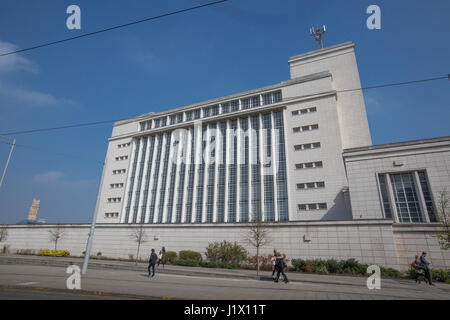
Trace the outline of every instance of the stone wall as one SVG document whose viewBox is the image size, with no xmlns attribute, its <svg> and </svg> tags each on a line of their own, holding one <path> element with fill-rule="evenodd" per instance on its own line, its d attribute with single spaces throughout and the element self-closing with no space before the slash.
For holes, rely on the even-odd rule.
<svg viewBox="0 0 450 320">
<path fill-rule="evenodd" d="M 280 223 L 269 227 L 271 243 L 262 249 L 262 254 L 271 253 L 274 248 L 286 254 L 289 259 L 299 258 L 308 259 L 318 258 L 323 259 L 331 258 L 342 259 L 354 258 L 363 263 L 376 264 L 403 270 L 407 269 L 416 252 L 429 251 L 434 268 L 450 267 L 450 257 L 448 253 L 439 251 L 436 246 L 437 240 L 432 238 L 433 226 L 393 226 L 391 220 L 359 220 L 359 221 Z M 168 251 L 193 250 L 203 253 L 208 243 L 216 241 L 236 241 L 246 247 L 252 253 L 256 252 L 243 241 L 247 227 L 243 224 L 228 225 L 224 224 L 204 225 L 197 224 L 185 225 L 145 225 L 148 242 L 141 246 L 142 257 L 147 258 L 152 247 L 158 250 L 164 245 Z M 135 225 L 97 224 L 91 255 L 100 252 L 106 257 L 128 258 L 130 254 L 136 255 L 137 244 L 132 240 L 130 235 Z M 31 249 L 37 251 L 44 248 L 54 248 L 49 238 L 49 230 L 55 227 L 54 225 L 8 225 L 8 239 L 0 244 L 1 248 L 6 244 L 12 252 L 21 249 Z M 58 245 L 58 249 L 67 249 L 74 255 L 81 256 L 85 248 L 90 226 L 86 224 L 66 224 L 59 226 L 64 230 L 64 234 Z"/>
</svg>

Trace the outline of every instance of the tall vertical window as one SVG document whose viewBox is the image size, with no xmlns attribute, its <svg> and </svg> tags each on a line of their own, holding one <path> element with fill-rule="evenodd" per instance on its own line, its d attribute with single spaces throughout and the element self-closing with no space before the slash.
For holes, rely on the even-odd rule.
<svg viewBox="0 0 450 320">
<path fill-rule="evenodd" d="M 145 159 L 147 146 L 148 139 L 149 138 L 146 137 L 142 138 L 142 151 L 141 160 L 139 166 L 138 180 L 137 187 L 135 193 L 135 201 L 133 211 L 133 217 L 132 222 L 136 224 L 137 218 L 137 214 L 139 207 L 139 203 L 141 192 L 141 188 L 143 175 Z"/>
<path fill-rule="evenodd" d="M 433 204 L 429 187 L 425 171 L 413 171 L 410 172 L 379 174 L 378 176 L 380 187 L 380 192 L 383 205 L 384 214 L 386 218 L 394 218 L 395 211 L 397 222 L 404 223 L 417 223 L 430 221 L 431 222 L 435 221 L 433 214 Z M 389 190 L 389 183 L 391 186 L 392 194 Z M 422 208 L 426 208 L 424 213 Z M 422 198 L 419 192 L 422 192 Z"/>
<path fill-rule="evenodd" d="M 197 193 L 196 206 L 196 214 L 195 221 L 198 223 L 202 223 L 203 204 L 204 177 L 205 167 L 205 163 L 203 155 L 206 147 L 206 142 L 205 137 L 207 129 L 207 125 L 203 125 L 202 127 L 201 140 L 201 161 L 198 167 Z"/>
<path fill-rule="evenodd" d="M 184 194 L 184 189 L 185 175 L 186 167 L 185 160 L 187 145 L 187 132 L 183 130 L 181 133 L 181 139 L 182 141 L 179 150 L 183 150 L 180 152 L 183 152 L 182 156 L 182 160 L 180 164 L 179 175 L 179 181 L 177 191 L 177 197 L 176 212 L 175 221 L 176 223 L 180 223 L 182 219 L 182 214 Z"/>
<path fill-rule="evenodd" d="M 385 175 L 381 174 L 380 176 L 379 174 L 379 181 L 381 194 L 383 206 L 384 214 L 385 218 L 390 219 L 392 219 L 392 214 L 389 199 L 388 193 L 388 189 Z"/>
<path fill-rule="evenodd" d="M 425 202 L 425 207 L 426 207 L 430 222 L 436 222 L 436 218 L 434 214 L 433 213 L 433 203 L 432 201 L 430 189 L 427 180 L 425 171 L 418 171 L 418 175 Z"/>
<path fill-rule="evenodd" d="M 157 194 L 158 184 L 159 171 L 161 159 L 162 147 L 163 135 L 161 134 L 157 136 L 157 151 L 155 160 L 154 165 L 155 165 L 153 177 L 153 182 L 151 192 L 151 197 L 149 209 L 149 223 L 153 223 L 154 219 L 155 207 L 156 198 Z"/>
<path fill-rule="evenodd" d="M 160 196 L 158 216 L 158 223 L 162 223 L 163 221 L 163 214 L 165 206 L 165 198 L 166 186 L 168 170 L 169 159 L 171 143 L 171 134 L 170 132 L 166 134 L 166 141 L 164 159 L 163 169 L 162 172 L 160 190 Z"/>
<path fill-rule="evenodd" d="M 248 118 L 240 119 L 240 124 L 241 128 L 240 133 L 241 156 L 240 167 L 240 198 L 239 202 L 240 222 L 248 222 L 249 218 L 249 147 L 248 124 Z"/>
<path fill-rule="evenodd" d="M 269 174 L 265 171 L 264 178 L 264 209 L 265 221 L 275 221 L 274 195 L 274 178 L 273 174 Z M 262 116 L 264 137 L 263 146 L 264 157 L 263 162 L 265 167 L 271 167 L 272 157 L 272 132 L 271 114 L 267 113 Z"/>
<path fill-rule="evenodd" d="M 259 115 L 251 116 L 252 140 L 252 166 L 251 164 L 252 170 L 251 184 L 252 194 L 252 221 L 256 220 L 258 216 L 262 214 L 261 193 L 261 170 L 260 147 L 260 122 Z"/>
<path fill-rule="evenodd" d="M 140 138 L 138 138 L 137 140 L 136 138 L 135 149 L 134 158 L 132 168 L 129 185 L 128 196 L 127 203 L 125 209 L 125 223 L 128 223 L 129 216 L 130 212 L 132 197 L 135 178 L 138 158 L 140 147 Z"/>
<path fill-rule="evenodd" d="M 224 222 L 225 204 L 225 197 L 226 175 L 226 170 L 227 162 L 226 164 L 227 144 L 227 138 L 226 134 L 227 128 L 227 123 L 222 121 L 219 125 L 221 141 L 221 147 L 220 158 L 218 164 L 218 172 L 217 195 L 217 222 Z"/>
<path fill-rule="evenodd" d="M 216 132 L 217 124 L 215 123 L 210 125 L 210 143 L 211 149 L 210 147 L 209 153 L 210 159 L 214 159 L 214 161 L 209 161 L 208 168 L 207 188 L 206 211 L 207 209 L 206 216 L 206 222 L 209 223 L 213 222 L 214 198 L 215 171 L 215 162 L 216 150 L 214 146 L 216 139 Z"/>
<path fill-rule="evenodd" d="M 174 151 L 176 147 L 177 152 L 180 152 L 180 140 L 179 142 L 180 137 L 177 138 L 179 139 L 174 139 L 173 143 L 172 144 L 173 148 L 171 153 L 173 156 L 172 160 L 172 164 L 170 172 L 170 176 L 169 191 L 167 206 L 167 217 L 165 222 L 167 223 L 171 223 L 172 221 L 172 214 L 174 205 L 175 187 L 176 178 L 177 162 L 177 153 L 174 152 Z"/>
<path fill-rule="evenodd" d="M 228 222 L 236 222 L 236 218 L 237 184 L 237 137 L 236 133 L 237 127 L 237 120 L 230 120 L 230 139 L 232 151 L 230 161 L 232 162 L 228 166 L 229 170 L 228 183 Z"/>
<path fill-rule="evenodd" d="M 423 220 L 415 185 L 413 175 L 412 173 L 401 173 L 399 174 L 390 174 L 391 181 L 394 195 L 396 208 L 400 222 L 423 222 Z"/>
<path fill-rule="evenodd" d="M 148 196 L 149 194 L 149 187 L 151 171 L 152 167 L 154 150 L 155 142 L 155 136 L 150 136 L 149 139 L 150 146 L 149 147 L 149 153 L 147 169 L 145 180 L 145 183 L 143 193 L 144 197 L 142 206 L 141 210 L 142 212 L 141 219 L 140 223 L 144 222 L 146 212 Z"/>
<path fill-rule="evenodd" d="M 273 113 L 274 123 L 274 127 L 275 131 L 278 135 L 278 146 L 277 165 L 276 181 L 277 183 L 277 195 L 278 213 L 279 221 L 289 221 L 288 208 L 287 178 L 286 169 L 286 156 L 285 147 L 284 126 L 283 115 L 282 111 L 278 111 Z"/>
<path fill-rule="evenodd" d="M 194 128 L 192 127 L 189 129 L 190 133 L 190 139 L 189 141 L 191 145 L 190 157 L 188 175 L 188 185 L 187 192 L 186 205 L 185 222 L 190 223 L 192 218 L 193 200 L 194 181 L 195 173 L 195 151 L 196 145 L 195 141 Z"/>
</svg>

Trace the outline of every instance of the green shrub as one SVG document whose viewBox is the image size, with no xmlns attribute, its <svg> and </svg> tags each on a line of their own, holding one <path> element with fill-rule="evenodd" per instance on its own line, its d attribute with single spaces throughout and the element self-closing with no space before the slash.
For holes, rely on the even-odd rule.
<svg viewBox="0 0 450 320">
<path fill-rule="evenodd" d="M 329 273 L 325 264 L 322 264 L 318 265 L 314 271 L 316 273 L 323 274 L 327 274 Z"/>
<path fill-rule="evenodd" d="M 306 261 L 302 259 L 292 259 L 291 263 L 295 271 L 304 271 L 305 265 L 306 265 Z"/>
<path fill-rule="evenodd" d="M 367 268 L 370 266 L 367 264 L 358 264 L 354 270 L 355 274 L 364 275 L 368 274 L 367 273 Z M 380 270 L 381 272 L 381 267 Z"/>
<path fill-rule="evenodd" d="M 382 276 L 399 277 L 402 275 L 401 272 L 395 269 L 391 268 L 380 267 L 381 275 Z"/>
<path fill-rule="evenodd" d="M 179 260 L 187 260 L 198 261 L 199 264 L 202 260 L 202 255 L 198 252 L 187 250 L 183 250 L 179 252 Z"/>
<path fill-rule="evenodd" d="M 324 268 L 326 271 L 326 262 L 322 260 L 318 259 L 315 259 L 311 261 L 312 265 L 312 272 L 316 273 L 320 273 L 324 272 Z M 325 272 L 328 273 L 328 272 L 329 271 Z"/>
<path fill-rule="evenodd" d="M 340 265 L 338 261 L 334 259 L 330 259 L 326 260 L 326 266 L 327 270 L 331 273 L 339 273 L 341 272 Z"/>
<path fill-rule="evenodd" d="M 350 259 L 340 261 L 341 266 L 340 267 L 343 273 L 356 273 L 358 272 L 358 268 L 359 262 L 356 260 L 352 258 Z"/>
<path fill-rule="evenodd" d="M 177 253 L 173 251 L 167 251 L 165 254 L 165 262 L 170 264 L 174 262 L 177 258 Z"/>
<path fill-rule="evenodd" d="M 432 280 L 437 281 L 445 282 L 449 282 L 450 280 L 450 272 L 444 269 L 441 269 L 435 270 L 433 268 L 432 273 Z"/>
<path fill-rule="evenodd" d="M 175 265 L 182 266 L 186 266 L 195 267 L 200 266 L 200 261 L 198 260 L 189 260 L 180 259 L 173 261 L 174 266 Z"/>
<path fill-rule="evenodd" d="M 239 265 L 247 259 L 247 252 L 244 247 L 240 246 L 235 242 L 234 244 L 226 241 L 218 242 L 210 243 L 206 249 L 205 255 L 209 261 L 214 262 L 220 264 L 232 264 Z"/>
</svg>

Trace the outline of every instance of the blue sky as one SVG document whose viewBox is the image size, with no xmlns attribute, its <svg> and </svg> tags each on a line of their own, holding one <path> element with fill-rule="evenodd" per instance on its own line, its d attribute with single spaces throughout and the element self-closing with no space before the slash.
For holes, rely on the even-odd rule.
<svg viewBox="0 0 450 320">
<path fill-rule="evenodd" d="M 448 39 L 450 2 L 442 0 L 420 1 L 366 1 L 362 0 L 332 1 L 301 1 L 231 0 L 219 5 L 56 45 L 0 58 L 0 133 L 86 122 L 125 118 L 153 111 L 159 111 L 281 82 L 289 78 L 288 57 L 315 49 L 315 43 L 308 31 L 311 25 L 327 24 L 325 46 L 354 41 L 362 86 L 447 75 L 450 69 L 450 43 Z M 0 223 L 13 223 L 25 219 L 33 198 L 41 198 L 39 216 L 50 222 L 90 222 L 93 213 L 101 172 L 99 163 L 105 156 L 112 125 L 106 124 L 101 126 L 78 128 L 16 136 L 17 143 L 37 148 L 16 147 L 3 185 L 0 189 Z M 0 52 L 29 47 L 201 4 L 208 1 L 129 1 L 1 0 L 0 5 Z M 449 135 L 449 81 L 442 80 L 418 85 L 369 90 L 364 92 L 373 143 L 377 144 Z M 68 30 L 66 26 L 66 7 L 75 3 L 81 7 L 81 30 Z M 373 3 L 381 7 L 381 30 L 367 30 L 365 9 Z M 8 155 L 9 146 L 0 138 L 0 167 L 2 171 Z"/>
</svg>

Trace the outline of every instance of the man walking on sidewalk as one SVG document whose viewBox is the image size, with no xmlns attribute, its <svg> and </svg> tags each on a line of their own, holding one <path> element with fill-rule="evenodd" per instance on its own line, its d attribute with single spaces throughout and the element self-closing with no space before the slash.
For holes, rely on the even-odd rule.
<svg viewBox="0 0 450 320">
<path fill-rule="evenodd" d="M 153 277 L 155 273 L 155 265 L 158 259 L 158 257 L 156 253 L 155 254 L 155 249 L 151 249 L 151 254 L 149 260 L 148 273 L 148 277 Z M 150 269 L 152 269 L 152 274 L 150 273 Z"/>
<path fill-rule="evenodd" d="M 278 282 L 280 276 L 280 272 L 283 276 L 283 282 L 287 283 L 289 282 L 287 277 L 284 272 L 284 270 L 286 267 L 286 265 L 284 261 L 284 256 L 283 256 L 279 253 L 278 252 L 275 267 L 277 271 L 276 277 L 274 280 L 274 282 Z"/>
</svg>

